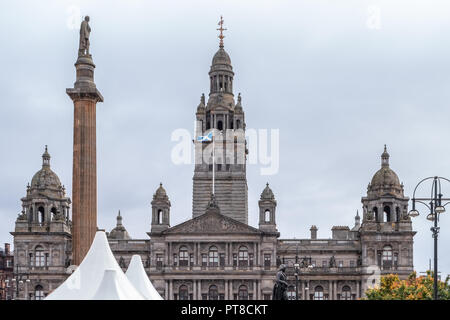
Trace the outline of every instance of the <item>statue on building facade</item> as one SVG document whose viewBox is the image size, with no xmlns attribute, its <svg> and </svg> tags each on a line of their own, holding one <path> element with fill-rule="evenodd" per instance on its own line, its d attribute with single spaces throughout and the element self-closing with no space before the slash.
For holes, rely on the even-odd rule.
<svg viewBox="0 0 450 320">
<path fill-rule="evenodd" d="M 288 300 L 287 295 L 287 287 L 288 289 L 287 277 L 285 273 L 286 269 L 286 265 L 282 264 L 281 264 L 277 273 L 276 277 L 276 281 L 273 289 L 273 293 L 272 300 Z"/>
<path fill-rule="evenodd" d="M 333 256 L 331 256 L 329 263 L 329 267 L 332 268 L 336 267 L 336 262 L 334 254 Z"/>
<path fill-rule="evenodd" d="M 89 39 L 91 29 L 89 25 L 89 20 L 90 20 L 89 16 L 86 16 L 80 27 L 80 33 L 79 52 L 79 56 L 89 56 L 89 48 L 90 44 Z"/>
</svg>

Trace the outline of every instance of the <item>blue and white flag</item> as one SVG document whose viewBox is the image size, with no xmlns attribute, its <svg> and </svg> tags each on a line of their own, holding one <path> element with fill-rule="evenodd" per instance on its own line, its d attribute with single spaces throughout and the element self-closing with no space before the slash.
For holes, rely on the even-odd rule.
<svg viewBox="0 0 450 320">
<path fill-rule="evenodd" d="M 198 142 L 205 142 L 212 141 L 213 136 L 213 132 L 211 131 L 208 135 L 204 136 L 198 136 L 197 139 Z"/>
</svg>

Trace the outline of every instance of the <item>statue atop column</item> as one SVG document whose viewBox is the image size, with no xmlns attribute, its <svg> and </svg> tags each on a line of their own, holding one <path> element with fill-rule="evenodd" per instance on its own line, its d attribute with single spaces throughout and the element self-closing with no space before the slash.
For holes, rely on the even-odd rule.
<svg viewBox="0 0 450 320">
<path fill-rule="evenodd" d="M 89 25 L 89 20 L 90 20 L 89 16 L 86 16 L 84 20 L 82 22 L 80 28 L 80 34 L 79 51 L 78 55 L 81 56 L 89 56 L 89 44 L 90 46 L 89 38 L 91 30 L 90 26 Z"/>
</svg>

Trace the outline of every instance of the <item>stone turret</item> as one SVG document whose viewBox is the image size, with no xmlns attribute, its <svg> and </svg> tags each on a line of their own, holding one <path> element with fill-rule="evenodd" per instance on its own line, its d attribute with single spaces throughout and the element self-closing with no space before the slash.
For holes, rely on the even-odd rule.
<svg viewBox="0 0 450 320">
<path fill-rule="evenodd" d="M 152 216 L 151 233 L 159 233 L 169 228 L 170 226 L 170 208 L 171 204 L 168 196 L 165 189 L 163 187 L 161 182 L 160 185 L 153 196 L 153 199 L 151 203 L 152 207 Z"/>
<path fill-rule="evenodd" d="M 269 183 L 267 183 L 266 186 L 262 192 L 258 203 L 259 207 L 259 229 L 268 232 L 277 232 L 276 223 L 276 209 L 277 203 L 274 196 L 273 192 L 269 186 Z"/>
</svg>

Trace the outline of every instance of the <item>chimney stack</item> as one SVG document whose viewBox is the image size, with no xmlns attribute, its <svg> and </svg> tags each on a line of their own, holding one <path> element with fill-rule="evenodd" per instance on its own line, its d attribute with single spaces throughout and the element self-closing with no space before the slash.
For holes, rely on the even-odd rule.
<svg viewBox="0 0 450 320">
<path fill-rule="evenodd" d="M 317 232 L 318 228 L 314 225 L 312 225 L 310 229 L 311 235 L 311 239 L 313 240 L 317 239 Z"/>
<path fill-rule="evenodd" d="M 5 243 L 5 256 L 11 255 L 10 254 L 10 245 L 9 243 Z"/>
</svg>

